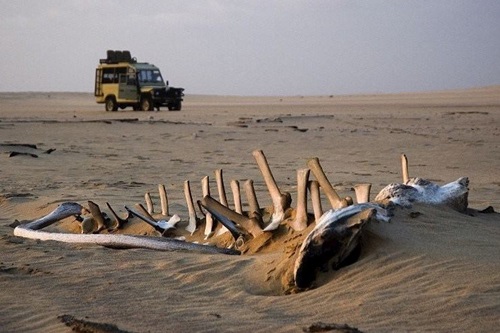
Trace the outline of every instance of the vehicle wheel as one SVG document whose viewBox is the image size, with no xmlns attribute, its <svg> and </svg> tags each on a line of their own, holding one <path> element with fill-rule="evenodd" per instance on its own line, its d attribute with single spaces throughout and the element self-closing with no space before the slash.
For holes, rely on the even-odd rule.
<svg viewBox="0 0 500 333">
<path fill-rule="evenodd" d="M 170 111 L 180 111 L 182 107 L 182 105 L 180 101 L 173 103 L 168 105 L 169 112 Z"/>
<path fill-rule="evenodd" d="M 110 96 L 111 97 L 107 97 L 105 103 L 105 107 L 106 111 L 116 111 L 118 110 L 118 106 L 114 97 Z"/>
<path fill-rule="evenodd" d="M 152 111 L 153 109 L 153 104 L 151 98 L 146 96 L 141 99 L 140 107 L 142 111 Z"/>
</svg>

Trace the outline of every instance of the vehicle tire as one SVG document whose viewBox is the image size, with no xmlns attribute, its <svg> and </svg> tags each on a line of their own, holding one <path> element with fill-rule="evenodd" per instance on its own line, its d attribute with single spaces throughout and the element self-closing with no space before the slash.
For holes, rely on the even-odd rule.
<svg viewBox="0 0 500 333">
<path fill-rule="evenodd" d="M 182 105 L 180 101 L 178 101 L 176 102 L 168 105 L 169 112 L 170 111 L 180 111 L 182 107 Z"/>
<path fill-rule="evenodd" d="M 153 103 L 151 97 L 148 96 L 144 96 L 141 100 L 140 105 L 140 109 L 143 111 L 152 111 L 153 109 Z"/>
<path fill-rule="evenodd" d="M 105 103 L 105 107 L 106 111 L 116 111 L 118 110 L 118 106 L 114 97 L 112 96 L 110 96 L 106 98 Z"/>
</svg>

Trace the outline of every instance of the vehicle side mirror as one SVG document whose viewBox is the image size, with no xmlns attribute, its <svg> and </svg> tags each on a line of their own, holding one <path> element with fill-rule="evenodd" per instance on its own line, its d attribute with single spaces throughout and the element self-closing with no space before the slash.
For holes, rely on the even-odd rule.
<svg viewBox="0 0 500 333">
<path fill-rule="evenodd" d="M 168 80 L 165 82 L 166 86 L 169 86 L 169 81 Z"/>
</svg>

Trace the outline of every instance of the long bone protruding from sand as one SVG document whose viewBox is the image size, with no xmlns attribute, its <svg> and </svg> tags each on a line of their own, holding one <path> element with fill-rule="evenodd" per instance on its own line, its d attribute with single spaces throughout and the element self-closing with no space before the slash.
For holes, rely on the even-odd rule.
<svg viewBox="0 0 500 333">
<path fill-rule="evenodd" d="M 242 206 L 241 198 L 240 185 L 238 181 L 236 180 L 231 180 L 230 187 L 231 185 L 231 189 L 233 196 L 233 200 L 235 208 L 235 211 L 240 214 L 242 214 L 243 213 Z"/>
<path fill-rule="evenodd" d="M 274 209 L 271 220 L 271 225 L 278 224 L 284 220 L 285 212 L 290 206 L 290 198 L 289 194 L 281 193 L 273 176 L 266 158 L 262 150 L 254 150 L 252 153 L 256 161 L 261 172 L 271 197 Z"/>
<path fill-rule="evenodd" d="M 355 184 L 354 187 L 356 198 L 357 203 L 365 203 L 370 201 L 370 196 L 371 184 L 367 183 L 365 184 Z"/>
<path fill-rule="evenodd" d="M 147 209 L 148 214 L 154 214 L 154 205 L 151 196 L 149 192 L 146 192 L 145 195 L 145 201 Z"/>
<path fill-rule="evenodd" d="M 164 216 L 170 216 L 169 212 L 169 208 L 168 199 L 165 187 L 163 184 L 159 184 L 158 187 L 159 194 L 160 198 L 161 210 L 161 214 Z"/>
<path fill-rule="evenodd" d="M 224 254 L 240 254 L 239 251 L 192 243 L 166 238 L 124 235 L 120 234 L 80 234 L 58 233 L 47 232 L 39 230 L 67 217 L 83 213 L 87 210 L 77 203 L 71 202 L 65 202 L 58 206 L 54 211 L 43 217 L 26 224 L 17 226 L 14 230 L 14 235 L 31 239 L 46 240 L 51 240 L 69 243 L 86 243 L 118 248 L 144 248 L 156 250 L 171 251 L 183 250 L 193 252 L 213 254 L 221 253 Z"/>
<path fill-rule="evenodd" d="M 297 231 L 301 231 L 307 228 L 308 223 L 307 206 L 307 187 L 310 170 L 306 168 L 297 170 L 297 197 L 295 213 L 295 217 L 288 221 L 289 226 L 293 229 Z M 265 229 L 268 230 L 268 228 Z"/>
<path fill-rule="evenodd" d="M 402 172 L 403 184 L 406 184 L 409 180 L 408 161 L 407 157 L 405 154 L 401 154 L 401 160 Z"/>
<path fill-rule="evenodd" d="M 321 201 L 319 186 L 319 183 L 315 180 L 313 180 L 308 182 L 308 187 L 311 197 L 315 221 L 318 221 L 323 214 L 323 211 Z"/>
<path fill-rule="evenodd" d="M 128 220 L 129 219 L 131 218 L 131 214 L 129 212 L 126 218 L 124 219 L 119 216 L 118 215 L 108 202 L 106 202 L 106 204 L 109 210 L 113 216 L 115 220 L 115 225 L 113 229 L 121 229 Z"/>
<path fill-rule="evenodd" d="M 214 220 L 210 212 L 205 213 L 205 227 L 204 234 L 206 239 L 210 237 L 212 235 L 214 226 Z M 202 193 L 203 197 L 208 196 L 210 196 L 209 178 L 210 177 L 207 176 L 203 177 L 201 181 L 202 189 Z"/>
<path fill-rule="evenodd" d="M 219 202 L 223 205 L 227 207 L 228 207 L 228 203 L 223 179 L 223 170 L 221 169 L 216 169 L 215 172 L 216 181 L 218 192 L 219 198 Z M 217 235 L 220 235 L 228 231 L 228 230 L 223 224 L 222 227 L 217 231 Z"/>
<path fill-rule="evenodd" d="M 328 199 L 333 209 L 337 209 L 348 206 L 346 200 L 341 199 L 327 178 L 319 162 L 319 158 L 312 158 L 307 161 L 307 165 L 319 183 L 324 192 Z"/>
<path fill-rule="evenodd" d="M 257 199 L 254 186 L 253 185 L 253 180 L 249 179 L 248 179 L 244 181 L 243 185 L 245 193 L 249 207 L 249 209 L 248 213 L 249 217 L 257 217 L 261 218 L 261 211 L 260 206 Z"/>
<path fill-rule="evenodd" d="M 185 229 L 192 234 L 194 233 L 197 227 L 197 224 L 198 220 L 194 206 L 191 190 L 189 181 L 187 180 L 185 181 L 184 182 L 184 190 L 185 198 L 188 210 L 189 219 L 188 221 L 188 225 Z"/>
<path fill-rule="evenodd" d="M 243 228 L 254 237 L 256 237 L 261 234 L 263 231 L 259 224 L 259 221 L 254 218 L 250 218 L 235 212 L 227 207 L 218 202 L 214 199 L 209 196 L 205 196 L 202 201 L 202 205 L 210 212 L 214 212 L 214 215 L 218 217 L 223 216 L 230 220 L 239 225 Z"/>
</svg>

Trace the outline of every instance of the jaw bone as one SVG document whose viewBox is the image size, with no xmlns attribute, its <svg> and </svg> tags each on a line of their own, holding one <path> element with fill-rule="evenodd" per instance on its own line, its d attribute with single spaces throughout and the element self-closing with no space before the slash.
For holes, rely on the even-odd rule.
<svg viewBox="0 0 500 333">
<path fill-rule="evenodd" d="M 333 209 L 337 209 L 345 207 L 349 204 L 347 199 L 341 199 L 331 184 L 328 180 L 319 162 L 319 158 L 312 158 L 307 161 L 307 164 L 311 171 L 314 175 L 323 190 L 329 201 Z"/>
<path fill-rule="evenodd" d="M 279 189 L 273 176 L 266 158 L 262 150 L 254 150 L 252 153 L 256 161 L 261 172 L 271 197 L 273 205 L 274 210 L 272 216 L 271 223 L 268 228 L 273 228 L 283 221 L 285 216 L 285 212 L 290 206 L 291 201 L 288 193 L 283 194 Z"/>
</svg>

